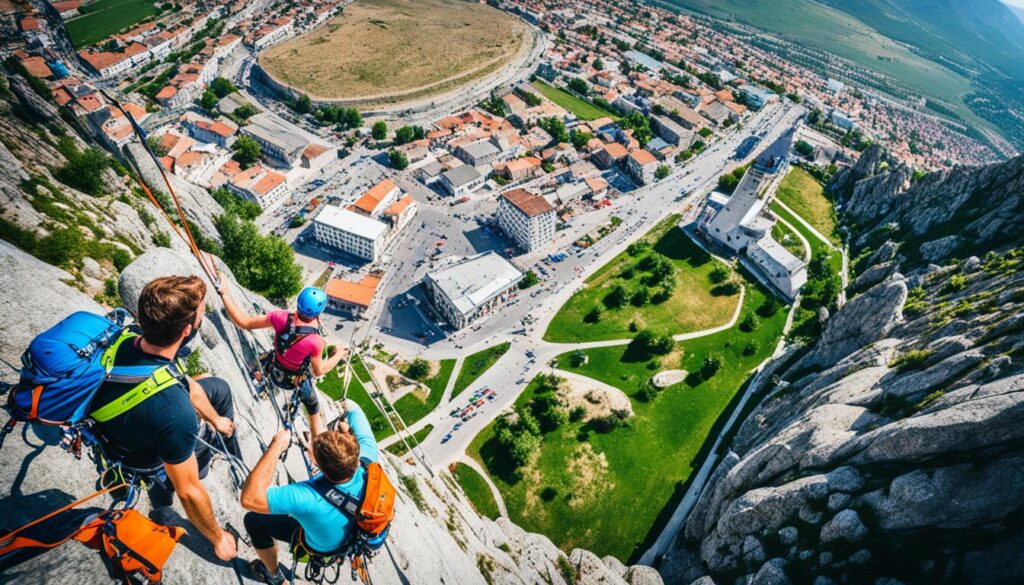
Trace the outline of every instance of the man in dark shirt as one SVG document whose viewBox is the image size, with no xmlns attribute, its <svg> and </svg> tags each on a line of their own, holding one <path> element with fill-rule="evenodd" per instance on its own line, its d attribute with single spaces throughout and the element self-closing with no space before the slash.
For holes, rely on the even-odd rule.
<svg viewBox="0 0 1024 585">
<path fill-rule="evenodd" d="M 182 347 L 190 341 L 199 330 L 205 311 L 206 284 L 198 277 L 172 276 L 156 279 L 145 286 L 139 298 L 137 316 L 142 335 L 123 337 L 114 349 L 114 363 L 119 366 L 140 366 L 140 372 L 147 376 L 153 368 L 168 368 L 177 380 L 161 384 L 129 409 L 109 417 L 101 414 L 105 406 L 118 403 L 138 382 L 107 381 L 98 391 L 92 403 L 92 417 L 97 420 L 96 429 L 107 453 L 127 467 L 159 473 L 162 467 L 173 491 L 178 495 L 189 519 L 212 544 L 216 555 L 223 560 L 230 560 L 238 554 L 233 536 L 219 526 L 213 513 L 210 498 L 200 479 L 205 476 L 212 453 L 204 443 L 219 444 L 217 433 L 227 437 L 225 443 L 237 456 L 237 445 L 232 437 L 235 428 L 230 388 L 222 379 L 204 378 L 197 381 L 184 376 L 184 367 L 176 360 Z"/>
</svg>

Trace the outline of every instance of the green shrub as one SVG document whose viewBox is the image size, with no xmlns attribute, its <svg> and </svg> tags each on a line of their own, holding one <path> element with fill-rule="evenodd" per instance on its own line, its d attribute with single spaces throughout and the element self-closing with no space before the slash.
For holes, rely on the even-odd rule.
<svg viewBox="0 0 1024 585">
<path fill-rule="evenodd" d="M 724 362 L 720 356 L 714 355 L 705 356 L 700 369 L 700 375 L 705 380 L 709 379 L 717 373 L 721 368 Z"/>
<path fill-rule="evenodd" d="M 931 350 L 911 350 L 900 355 L 893 359 L 889 364 L 890 367 L 895 369 L 899 372 L 903 372 L 923 369 L 927 361 L 935 353 Z"/>
<path fill-rule="evenodd" d="M 760 326 L 760 321 L 754 312 L 746 314 L 744 318 L 741 321 L 739 325 L 740 330 L 747 332 L 752 332 Z"/>
<path fill-rule="evenodd" d="M 967 283 L 966 277 L 958 274 L 951 277 L 946 283 L 943 288 L 943 293 L 951 293 L 958 292 L 964 289 Z"/>
</svg>

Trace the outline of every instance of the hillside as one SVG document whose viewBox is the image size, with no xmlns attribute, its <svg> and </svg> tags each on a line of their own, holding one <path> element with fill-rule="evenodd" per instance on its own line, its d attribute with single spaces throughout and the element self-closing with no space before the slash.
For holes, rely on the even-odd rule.
<svg viewBox="0 0 1024 585">
<path fill-rule="evenodd" d="M 668 582 L 688 583 L 704 575 L 724 584 L 737 577 L 756 575 L 755 582 L 876 583 L 1020 583 L 1024 576 L 1020 555 L 1024 486 L 1019 418 L 1024 410 L 1024 371 L 1020 362 L 1024 340 L 1024 234 L 1018 220 L 1024 207 L 1024 157 L 988 167 L 953 170 L 913 181 L 909 170 L 888 159 L 879 147 L 871 147 L 854 167 L 837 176 L 831 187 L 851 238 L 854 278 L 848 293 L 852 299 L 826 322 L 822 337 L 810 348 L 793 350 L 772 362 L 754 382 L 763 400 L 744 423 L 660 569 Z"/>
<path fill-rule="evenodd" d="M 983 119 L 1019 149 L 1024 148 L 1024 124 L 1020 115 L 1024 107 L 1019 88 L 1024 87 L 1024 25 L 999 0 L 783 0 L 777 3 L 758 0 L 658 0 L 660 4 L 671 5 L 725 19 L 738 21 L 830 52 L 855 64 L 897 80 L 916 93 L 930 99 L 936 112 L 947 116 L 953 110 L 955 119 L 977 125 Z"/>
</svg>

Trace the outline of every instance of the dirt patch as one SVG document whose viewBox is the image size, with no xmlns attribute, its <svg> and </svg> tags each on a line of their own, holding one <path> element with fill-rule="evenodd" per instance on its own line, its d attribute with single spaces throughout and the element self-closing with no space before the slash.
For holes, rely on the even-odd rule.
<svg viewBox="0 0 1024 585">
<path fill-rule="evenodd" d="M 312 32 L 270 49 L 260 56 L 260 64 L 278 80 L 320 99 L 384 99 L 415 94 L 440 93 L 488 74 L 512 60 L 527 44 L 530 34 L 526 25 L 510 15 L 486 5 L 453 0 L 360 0 L 346 7 L 343 13 Z"/>
<path fill-rule="evenodd" d="M 614 410 L 627 410 L 632 417 L 633 412 L 630 400 L 622 391 L 610 387 L 571 378 L 567 378 L 565 382 L 559 389 L 559 394 L 565 401 L 570 410 L 580 405 L 586 410 L 585 421 L 609 415 Z"/>
<path fill-rule="evenodd" d="M 572 484 L 568 503 L 571 508 L 576 508 L 584 506 L 600 495 L 612 490 L 615 486 L 608 478 L 608 463 L 606 454 L 595 452 L 591 443 L 581 443 L 574 449 L 573 454 L 567 464 L 567 469 L 572 480 Z"/>
</svg>

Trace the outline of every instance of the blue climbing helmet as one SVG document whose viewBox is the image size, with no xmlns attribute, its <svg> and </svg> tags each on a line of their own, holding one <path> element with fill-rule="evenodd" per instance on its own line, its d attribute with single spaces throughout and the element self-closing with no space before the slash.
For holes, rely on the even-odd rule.
<svg viewBox="0 0 1024 585">
<path fill-rule="evenodd" d="M 315 287 L 306 287 L 300 293 L 297 299 L 296 307 L 298 313 L 302 318 L 309 319 L 317 318 L 327 305 L 327 295 L 323 289 Z"/>
</svg>

